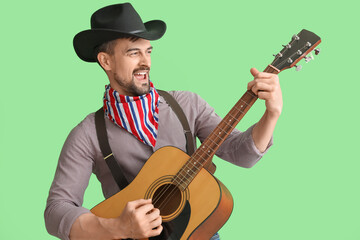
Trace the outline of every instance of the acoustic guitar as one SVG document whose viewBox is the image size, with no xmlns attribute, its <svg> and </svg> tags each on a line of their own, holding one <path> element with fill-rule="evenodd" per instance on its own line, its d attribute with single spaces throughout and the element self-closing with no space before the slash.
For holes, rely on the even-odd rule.
<svg viewBox="0 0 360 240">
<path fill-rule="evenodd" d="M 159 209 L 163 222 L 163 230 L 160 235 L 149 239 L 164 240 L 174 240 L 197 239 L 202 240 L 209 239 L 223 226 L 230 216 L 233 208 L 233 200 L 230 192 L 221 182 L 204 168 L 211 160 L 216 151 L 257 99 L 256 95 L 250 89 L 246 92 L 195 152 L 192 157 L 175 147 L 167 146 L 160 149 L 152 154 L 133 181 L 121 191 L 94 207 L 91 212 L 98 216 L 105 218 L 115 218 L 121 214 L 127 202 L 139 199 L 151 199 L 155 207 Z M 308 62 L 311 58 L 307 56 L 322 41 L 317 35 L 304 29 L 298 34 L 293 36 L 291 40 L 275 57 L 274 61 L 263 71 L 276 74 L 286 69 L 294 67 L 299 68 L 296 64 L 303 58 Z M 319 54 L 319 49 L 315 49 L 315 54 Z"/>
</svg>

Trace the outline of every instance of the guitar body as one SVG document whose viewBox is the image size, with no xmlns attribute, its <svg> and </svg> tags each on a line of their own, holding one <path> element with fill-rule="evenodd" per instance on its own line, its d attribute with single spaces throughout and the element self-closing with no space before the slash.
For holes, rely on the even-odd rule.
<svg viewBox="0 0 360 240">
<path fill-rule="evenodd" d="M 127 202 L 139 199 L 152 199 L 155 207 L 160 209 L 160 213 L 162 217 L 164 230 L 160 236 L 149 239 L 160 240 L 210 239 L 225 223 L 230 216 L 233 206 L 233 200 L 231 195 L 227 188 L 217 179 L 205 169 L 201 169 L 185 190 L 181 190 L 172 183 L 173 178 L 190 158 L 187 154 L 175 147 L 163 147 L 155 152 L 147 161 L 135 179 L 123 190 L 102 202 L 93 208 L 91 212 L 100 217 L 107 218 L 119 217 Z"/>
</svg>

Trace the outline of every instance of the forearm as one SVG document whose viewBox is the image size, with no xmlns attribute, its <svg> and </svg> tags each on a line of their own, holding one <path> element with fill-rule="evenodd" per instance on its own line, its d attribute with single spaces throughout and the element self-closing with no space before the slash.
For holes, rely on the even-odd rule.
<svg viewBox="0 0 360 240">
<path fill-rule="evenodd" d="M 264 114 L 260 120 L 255 126 L 253 129 L 252 133 L 252 137 L 255 145 L 258 149 L 260 152 L 264 152 L 266 149 L 271 139 L 278 119 L 280 115 L 281 114 L 270 113 L 270 112 L 266 110 Z"/>
<path fill-rule="evenodd" d="M 102 239 L 100 240 L 111 239 L 126 239 L 127 237 L 123 235 L 119 234 L 120 235 L 115 236 L 111 230 L 114 228 L 115 223 L 115 219 L 111 219 L 101 218 L 91 213 L 87 213 L 78 217 L 73 224 L 71 228 L 70 235 L 70 240 L 95 240 Z"/>
</svg>

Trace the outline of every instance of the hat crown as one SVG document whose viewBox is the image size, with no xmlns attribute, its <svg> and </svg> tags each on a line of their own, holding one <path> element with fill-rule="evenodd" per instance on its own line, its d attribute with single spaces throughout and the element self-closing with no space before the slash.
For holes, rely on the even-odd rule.
<svg viewBox="0 0 360 240">
<path fill-rule="evenodd" d="M 79 57 L 81 59 L 88 62 L 96 62 L 96 47 L 104 43 L 115 39 L 122 38 L 126 36 L 140 38 L 148 40 L 156 40 L 162 37 L 166 30 L 166 23 L 160 20 L 154 20 L 144 23 L 139 15 L 130 3 L 124 3 L 122 4 L 117 4 L 104 7 L 96 11 L 92 14 L 90 22 L 91 24 L 91 29 L 82 31 L 75 35 L 73 42 L 74 48 L 76 53 Z"/>
<path fill-rule="evenodd" d="M 122 4 L 118 4 L 107 6 L 96 11 L 91 17 L 91 29 L 106 29 L 127 32 L 134 32 L 132 33 L 147 31 L 141 18 L 130 3 L 124 3 Z"/>
</svg>

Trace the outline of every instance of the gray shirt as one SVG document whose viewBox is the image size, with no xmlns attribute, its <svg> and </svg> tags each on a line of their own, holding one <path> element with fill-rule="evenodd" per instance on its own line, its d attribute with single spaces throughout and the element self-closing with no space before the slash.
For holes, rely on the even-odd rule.
<svg viewBox="0 0 360 240">
<path fill-rule="evenodd" d="M 62 239 L 68 239 L 71 227 L 75 220 L 82 214 L 90 211 L 82 207 L 84 193 L 92 173 L 96 175 L 101 184 L 104 197 L 107 198 L 117 193 L 119 189 L 113 178 L 100 150 L 96 134 L 95 123 L 95 114 L 91 113 L 71 131 L 65 142 L 59 158 L 58 164 L 53 182 L 51 186 L 45 212 L 45 219 L 46 227 L 49 233 Z M 125 176 L 129 182 L 133 180 L 151 154 L 158 149 L 164 146 L 174 146 L 186 152 L 186 142 L 182 126 L 178 118 L 164 99 L 160 96 L 158 137 L 155 147 L 148 146 L 138 140 L 131 134 L 117 126 L 106 118 L 106 125 L 109 142 L 115 158 L 123 170 Z M 169 91 L 181 106 L 188 120 L 192 133 L 202 142 L 219 123 L 221 119 L 207 103 L 196 94 L 183 91 Z M 216 153 L 217 156 L 236 165 L 247 168 L 253 166 L 264 154 L 272 144 L 272 139 L 265 152 L 261 153 L 254 144 L 251 134 L 253 126 L 244 132 L 235 129 L 224 142 Z"/>
</svg>

